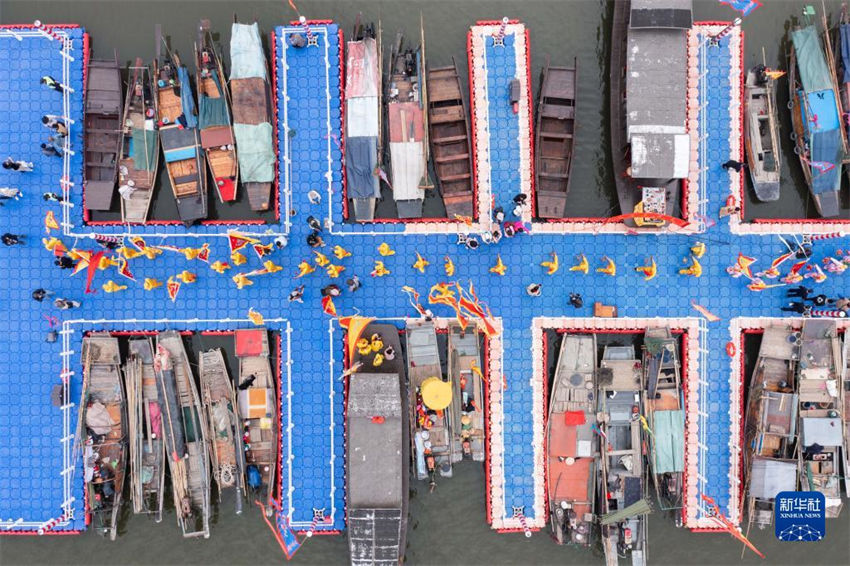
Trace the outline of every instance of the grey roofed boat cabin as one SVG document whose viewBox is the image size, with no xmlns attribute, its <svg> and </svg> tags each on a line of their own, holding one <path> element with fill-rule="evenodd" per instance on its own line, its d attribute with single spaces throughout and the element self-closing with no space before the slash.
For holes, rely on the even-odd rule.
<svg viewBox="0 0 850 566">
<path fill-rule="evenodd" d="M 690 157 L 690 145 L 686 127 L 687 61 L 687 32 L 692 26 L 691 0 L 632 0 L 628 35 L 626 101 L 627 136 L 631 145 L 631 176 L 636 179 L 670 179 L 687 177 Z"/>
</svg>

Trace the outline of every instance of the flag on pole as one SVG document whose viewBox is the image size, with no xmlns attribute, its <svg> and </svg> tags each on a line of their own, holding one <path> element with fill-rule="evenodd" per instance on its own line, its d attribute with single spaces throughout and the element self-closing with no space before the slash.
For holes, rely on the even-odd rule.
<svg viewBox="0 0 850 566">
<path fill-rule="evenodd" d="M 168 295 L 172 302 L 175 302 L 179 291 L 181 286 L 181 281 L 174 281 L 173 277 L 169 277 L 167 283 L 167 289 Z"/>
<path fill-rule="evenodd" d="M 135 277 L 129 268 L 128 262 L 126 258 L 121 258 L 119 268 L 118 270 L 119 274 L 131 280 L 135 281 Z"/>
<path fill-rule="evenodd" d="M 46 231 L 49 235 L 51 229 L 60 229 L 59 225 L 52 210 L 48 210 L 45 216 L 44 223 Z"/>
<path fill-rule="evenodd" d="M 255 244 L 259 243 L 259 240 L 242 235 L 237 232 L 228 232 L 228 241 L 230 248 L 231 254 L 242 249 L 249 244 Z"/>
<path fill-rule="evenodd" d="M 702 306 L 691 300 L 691 306 L 706 318 L 710 322 L 715 322 L 721 320 L 720 317 L 710 312 L 707 308 Z"/>
<path fill-rule="evenodd" d="M 420 315 L 425 316 L 426 314 L 426 310 L 421 304 L 419 300 L 420 294 L 413 288 L 409 286 L 404 286 L 400 289 L 408 295 L 410 303 L 414 308 Z"/>
<path fill-rule="evenodd" d="M 719 0 L 720 3 L 730 6 L 733 9 L 741 13 L 745 17 L 763 4 L 758 0 Z"/>
<path fill-rule="evenodd" d="M 322 298 L 322 308 L 323 312 L 333 317 L 337 317 L 337 312 L 331 296 L 326 296 Z"/>
</svg>

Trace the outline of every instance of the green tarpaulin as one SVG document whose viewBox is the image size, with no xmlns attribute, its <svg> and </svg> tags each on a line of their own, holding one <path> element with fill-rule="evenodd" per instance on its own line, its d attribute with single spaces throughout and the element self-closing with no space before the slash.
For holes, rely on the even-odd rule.
<svg viewBox="0 0 850 566">
<path fill-rule="evenodd" d="M 667 410 L 653 412 L 653 430 L 655 446 L 655 461 L 654 474 L 660 474 L 665 473 L 684 472 L 684 412 L 680 410 Z"/>
<path fill-rule="evenodd" d="M 795 50 L 800 79 L 806 92 L 813 92 L 832 89 L 832 83 L 830 74 L 816 29 L 813 25 L 802 29 L 793 31 L 791 35 Z"/>
<path fill-rule="evenodd" d="M 274 171 L 275 158 L 272 139 L 273 133 L 271 124 L 265 123 L 255 125 L 235 123 L 233 128 L 238 150 L 239 173 L 242 182 L 274 182 Z"/>
<path fill-rule="evenodd" d="M 147 130 L 139 128 L 133 128 L 132 133 L 132 139 L 131 156 L 133 160 L 135 169 L 151 171 L 155 168 L 159 151 L 158 142 L 158 133 L 154 130 Z"/>
<path fill-rule="evenodd" d="M 227 101 L 217 76 L 213 74 L 212 78 L 219 92 L 219 97 L 215 98 L 210 97 L 205 94 L 199 95 L 199 126 L 202 130 L 210 127 L 219 126 L 225 126 L 230 124 L 230 119 L 228 114 Z"/>
<path fill-rule="evenodd" d="M 623 509 L 604 515 L 600 520 L 600 525 L 607 525 L 619 522 L 628 518 L 637 516 L 647 514 L 652 512 L 652 508 L 649 502 L 645 499 L 640 499 L 639 501 Z"/>
</svg>

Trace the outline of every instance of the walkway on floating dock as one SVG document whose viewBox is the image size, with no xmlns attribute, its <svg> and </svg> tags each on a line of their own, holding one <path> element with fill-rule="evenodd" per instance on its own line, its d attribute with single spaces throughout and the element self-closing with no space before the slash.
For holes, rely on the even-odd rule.
<svg viewBox="0 0 850 566">
<path fill-rule="evenodd" d="M 344 528 L 344 482 L 342 372 L 342 333 L 331 318 L 321 312 L 319 290 L 330 282 L 344 287 L 345 278 L 357 274 L 363 283 L 358 291 L 334 300 L 339 313 L 396 319 L 416 315 L 401 286 L 414 286 L 425 297 L 431 285 L 448 280 L 442 268 L 444 256 L 451 256 L 457 270 L 453 278 L 465 285 L 472 281 L 478 295 L 501 321 L 499 372 L 490 376 L 490 384 L 506 383 L 501 404 L 490 406 L 490 416 L 503 412 L 501 446 L 493 435 L 489 457 L 492 525 L 499 528 L 521 528 L 513 512 L 520 507 L 531 528 L 544 526 L 544 495 L 539 438 L 541 391 L 537 384 L 533 343 L 535 329 L 548 319 L 590 317 L 594 300 L 619 307 L 620 323 L 638 323 L 627 319 L 656 318 L 691 321 L 698 313 L 692 307 L 693 300 L 722 318 L 709 324 L 697 361 L 700 374 L 697 428 L 688 427 L 701 442 L 697 476 L 688 486 L 699 486 L 688 494 L 688 526 L 713 526 L 702 517 L 694 499 L 700 493 L 711 494 L 724 511 L 736 518 L 738 453 L 730 449 L 739 379 L 725 350 L 733 317 L 770 317 L 785 303 L 783 288 L 756 293 L 746 290 L 746 280 L 729 278 L 724 271 L 741 252 L 758 259 L 756 271 L 787 250 L 776 237 L 738 236 L 731 233 L 726 219 L 700 235 L 533 234 L 503 240 L 475 251 L 455 244 L 455 236 L 388 234 L 376 238 L 364 233 L 325 234 L 326 247 L 320 251 L 345 270 L 333 280 L 314 261 L 314 254 L 305 246 L 306 219 L 311 214 L 324 221 L 330 204 L 332 217 L 341 207 L 341 193 L 333 193 L 342 163 L 334 142 L 328 152 L 327 117 L 340 109 L 340 91 L 330 87 L 339 75 L 335 31 L 327 36 L 328 46 L 286 52 L 286 79 L 290 85 L 317 79 L 317 88 L 287 88 L 289 108 L 312 108 L 305 115 L 278 107 L 278 132 L 286 125 L 296 132 L 291 138 L 292 240 L 287 248 L 260 259 L 247 247 L 247 263 L 218 275 L 202 262 L 166 249 L 155 261 L 142 257 L 129 261 L 136 281 L 124 278 L 113 267 L 94 275 L 94 295 L 84 295 L 84 275 L 70 276 L 52 265 L 52 255 L 37 241 L 43 236 L 45 212 L 63 210 L 56 204 L 41 201 L 41 192 L 59 189 L 60 160 L 22 151 L 20 143 L 31 143 L 36 150 L 47 131 L 40 124 L 41 113 L 58 111 L 59 97 L 36 83 L 41 76 L 63 74 L 57 45 L 42 38 L 22 40 L 0 33 L 0 50 L 14 63 L 0 68 L 0 83 L 15 86 L 0 93 L 0 156 L 30 159 L 37 165 L 34 174 L 0 170 L 0 186 L 20 186 L 25 195 L 1 208 L 8 231 L 27 235 L 27 245 L 0 248 L 0 293 L 16 320 L 3 322 L 0 349 L 27 367 L 27 373 L 13 372 L 8 364 L 0 379 L 0 421 L 10 424 L 0 444 L 0 529 L 31 531 L 61 513 L 66 491 L 75 498 L 75 520 L 57 529 L 82 529 L 82 475 L 64 475 L 63 442 L 71 428 L 64 428 L 63 419 L 76 424 L 76 406 L 64 411 L 49 404 L 52 386 L 60 382 L 63 366 L 60 351 L 66 350 L 74 405 L 79 395 L 80 367 L 76 358 L 84 329 L 222 329 L 222 331 L 250 326 L 246 318 L 249 307 L 265 315 L 270 327 L 287 330 L 292 354 L 283 370 L 282 508 L 297 528 L 307 528 L 316 508 L 331 520 L 317 527 L 326 531 Z M 733 114 L 723 104 L 740 104 L 740 92 L 730 80 L 741 49 L 730 46 L 734 33 L 719 48 L 706 48 L 709 107 L 701 112 L 709 133 L 706 157 L 700 162 L 711 177 L 707 193 L 710 220 L 730 192 L 731 175 L 719 165 L 736 154 L 729 141 L 741 137 Z M 168 239 L 148 238 L 153 246 L 197 247 L 209 241 L 210 262 L 231 260 L 226 238 L 181 235 L 179 226 Z M 689 249 L 700 238 L 709 245 L 700 280 L 678 274 Z M 142 283 L 149 277 L 163 283 L 186 269 L 197 274 L 197 282 L 183 285 L 173 303 L 163 287 L 146 291 Z M 30 292 L 41 287 L 84 303 L 72 312 L 33 302 Z M 71 105 L 77 125 L 82 122 L 82 67 L 79 60 L 71 66 Z M 253 284 L 239 290 L 230 278 L 262 267 L 270 259 L 283 268 L 283 272 L 252 277 Z M 44 344 L 45 315 L 58 316 L 69 331 L 58 344 Z M 817 244 L 813 264 L 838 248 L 850 249 L 850 237 Z M 305 202 L 307 190 L 327 190 L 327 175 L 331 174 L 331 192 L 340 198 L 331 204 L 324 193 L 321 206 Z M 653 255 L 658 263 L 658 276 L 647 283 L 632 270 Z M 846 288 L 849 275 L 831 276 L 817 290 L 831 296 Z M 280 103 L 283 77 L 281 43 L 275 45 L 276 89 Z M 588 275 L 568 270 L 576 255 L 585 253 L 592 267 Z M 68 248 L 100 250 L 91 240 L 59 236 Z M 553 277 L 537 264 L 558 252 L 561 268 Z M 618 265 L 617 277 L 594 272 L 608 254 Z M 576 311 L 566 302 L 570 290 L 584 293 L 585 308 Z M 287 302 L 290 289 L 305 283 L 304 304 Z M 315 267 L 317 272 L 296 279 L 297 265 L 305 260 Z M 411 268 L 419 251 L 430 263 L 424 274 Z M 391 273 L 378 279 L 368 276 L 381 259 Z M 490 272 L 498 254 L 508 269 L 503 278 Z M 531 282 L 542 283 L 542 297 L 531 298 L 524 291 Z M 129 288 L 112 294 L 101 288 L 110 279 Z M 331 252 L 336 244 L 353 253 L 339 260 Z M 382 257 L 376 247 L 385 241 L 396 255 Z M 432 304 L 436 316 L 452 316 L 451 308 Z M 72 191 L 79 192 L 79 152 L 75 167 L 77 177 Z M 75 40 L 75 52 L 82 52 L 81 31 Z M 503 188 L 510 198 L 521 186 Z M 270 243 L 274 235 L 262 235 L 262 243 Z"/>
</svg>

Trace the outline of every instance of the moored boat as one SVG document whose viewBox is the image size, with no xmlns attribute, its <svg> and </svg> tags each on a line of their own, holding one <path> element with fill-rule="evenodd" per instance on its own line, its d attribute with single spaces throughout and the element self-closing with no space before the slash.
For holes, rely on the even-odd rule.
<svg viewBox="0 0 850 566">
<path fill-rule="evenodd" d="M 275 177 L 275 158 L 273 137 L 271 96 L 266 59 L 257 23 L 245 24 L 234 22 L 232 26 L 230 49 L 231 62 L 230 75 L 230 89 L 232 105 L 233 131 L 238 149 L 239 179 L 248 197 L 250 208 L 255 211 L 264 211 L 270 208 L 272 201 L 272 188 Z"/>
<path fill-rule="evenodd" d="M 204 19 L 200 22 L 197 42 L 195 48 L 196 70 L 196 82 L 198 94 L 198 117 L 201 147 L 205 153 L 207 164 L 212 175 L 213 182 L 221 202 L 231 202 L 236 199 L 238 178 L 238 164 L 230 111 L 230 94 L 226 84 L 221 60 L 212 39 L 209 20 Z"/>
<path fill-rule="evenodd" d="M 573 159 L 576 125 L 576 102 L 577 58 L 572 67 L 557 67 L 546 64 L 541 75 L 541 85 L 537 113 L 535 156 L 536 193 L 537 215 L 542 218 L 563 218 L 566 214 L 566 201 L 569 190 Z"/>
<path fill-rule="evenodd" d="M 85 427 L 78 436 L 82 445 L 87 499 L 86 506 L 94 530 L 116 540 L 118 519 L 121 507 L 128 453 L 128 444 L 125 391 L 120 369 L 121 362 L 118 340 L 107 334 L 93 334 L 83 339 L 82 361 L 84 365 L 83 398 L 80 428 Z"/>
<path fill-rule="evenodd" d="M 236 414 L 237 405 L 233 387 L 222 352 L 219 348 L 199 353 L 199 373 L 202 397 L 208 429 L 207 436 L 212 469 L 212 477 L 217 482 L 220 500 L 223 490 L 232 488 L 235 492 L 236 513 L 241 513 L 244 488 L 244 455 L 240 422 Z"/>
<path fill-rule="evenodd" d="M 421 218 L 423 213 L 424 191 L 432 187 L 428 174 L 427 93 L 423 63 L 424 33 L 418 50 L 404 46 L 403 34 L 399 32 L 392 50 L 390 73 L 385 96 L 386 103 L 389 162 L 393 197 L 395 201 L 399 218 Z"/>
<path fill-rule="evenodd" d="M 690 143 L 686 128 L 687 32 L 692 27 L 691 0 L 626 0 L 614 2 L 610 72 L 610 124 L 613 171 L 621 214 L 637 215 L 623 220 L 627 226 L 651 229 L 663 227 L 666 223 L 665 219 L 639 215 L 645 213 L 680 216 L 680 179 L 687 178 L 690 156 Z"/>
<path fill-rule="evenodd" d="M 760 201 L 765 202 L 778 200 L 780 195 L 780 179 L 781 159 L 778 133 L 779 127 L 775 94 L 776 88 L 775 81 L 768 73 L 764 65 L 757 65 L 749 70 L 746 77 L 745 95 L 744 139 L 750 176 L 756 196 Z"/>
<path fill-rule="evenodd" d="M 782 326 L 765 327 L 756 365 L 750 380 L 746 413 L 744 457 L 745 461 L 745 485 L 748 525 L 757 524 L 761 529 L 772 524 L 774 501 L 777 494 L 783 491 L 794 491 L 797 485 L 796 464 L 792 459 L 797 436 L 797 395 L 795 391 L 795 381 L 796 365 L 799 357 L 798 338 L 790 327 Z"/>
<path fill-rule="evenodd" d="M 466 109 L 457 66 L 454 60 L 451 66 L 435 68 L 428 68 L 427 76 L 429 137 L 431 154 L 437 179 L 440 187 L 448 218 L 453 219 L 457 216 L 474 218 L 477 214 L 473 201 L 474 196 L 472 172 L 471 145 L 468 115 Z"/>
<path fill-rule="evenodd" d="M 373 221 L 377 199 L 381 197 L 380 180 L 376 173 L 379 166 L 379 155 L 381 147 L 381 51 L 380 44 L 381 38 L 380 25 L 376 33 L 373 25 L 363 26 L 358 15 L 351 41 L 347 41 L 345 95 L 345 177 L 347 198 L 351 199 L 354 221 Z"/>
<path fill-rule="evenodd" d="M 800 343 L 800 353 L 798 366 L 799 436 L 798 456 L 800 489 L 804 491 L 817 491 L 825 496 L 825 518 L 839 517 L 843 504 L 841 497 L 841 471 L 846 449 L 843 432 L 841 388 L 841 347 L 836 321 L 828 319 L 806 319 L 803 324 Z"/>
<path fill-rule="evenodd" d="M 410 460 L 408 410 L 405 392 L 404 362 L 401 352 L 398 328 L 392 325 L 371 323 L 367 325 L 362 334 L 372 344 L 377 339 L 383 344 L 377 349 L 353 348 L 352 367 L 359 368 L 348 377 L 346 404 L 346 503 L 349 549 L 352 566 L 369 565 L 396 566 L 404 560 L 408 507 L 408 467 Z"/>
<path fill-rule="evenodd" d="M 842 117 L 834 74 L 831 70 L 832 52 L 824 51 L 815 24 L 791 31 L 792 42 L 789 63 L 790 104 L 795 148 L 804 176 L 818 213 L 823 217 L 834 217 L 840 214 L 841 163 L 846 156 Z"/>
<path fill-rule="evenodd" d="M 408 386 L 408 396 L 415 477 L 420 480 L 428 479 L 431 491 L 435 488 L 437 473 L 445 477 L 452 477 L 452 465 L 455 459 L 449 416 L 451 412 L 446 410 L 451 405 L 453 394 L 453 385 L 443 379 L 434 322 L 424 319 L 406 321 L 406 342 Z"/>
<path fill-rule="evenodd" d="M 201 152 L 194 98 L 188 70 L 174 53 L 163 59 L 160 54 L 160 46 L 164 41 L 157 25 L 156 41 L 157 57 L 153 64 L 160 140 L 165 160 L 165 164 L 181 221 L 188 226 L 207 217 L 206 173 Z"/>
<path fill-rule="evenodd" d="M 651 434 L 646 435 L 649 445 L 648 462 L 660 509 L 672 512 L 676 525 L 681 525 L 682 517 L 685 458 L 685 418 L 677 340 L 672 335 L 668 328 L 651 328 L 646 330 L 644 338 L 643 367 L 644 374 L 643 391 L 644 414 Z"/>
<path fill-rule="evenodd" d="M 597 477 L 600 454 L 598 436 L 595 431 L 597 400 L 595 373 L 596 367 L 596 341 L 594 335 L 563 335 L 557 364 L 552 383 L 546 432 L 547 474 L 547 491 L 551 532 L 557 544 L 592 545 L 595 519 L 595 504 Z"/>
<path fill-rule="evenodd" d="M 165 446 L 163 439 L 162 403 L 157 390 L 157 381 L 153 363 L 153 348 L 150 338 L 136 338 L 129 341 L 129 355 L 124 370 L 126 383 L 130 447 L 131 477 L 131 497 L 135 514 L 143 513 L 152 515 L 156 522 L 161 522 L 165 488 Z"/>
<path fill-rule="evenodd" d="M 158 393 L 163 405 L 163 425 L 177 520 L 185 538 L 202 536 L 207 539 L 210 535 L 209 526 L 210 507 L 209 460 L 205 435 L 205 424 L 202 418 L 203 410 L 181 335 L 174 330 L 158 333 L 154 366 L 157 373 Z"/>
<path fill-rule="evenodd" d="M 641 362 L 636 359 L 633 347 L 605 346 L 597 381 L 599 392 L 600 434 L 602 438 L 602 463 L 599 489 L 601 537 L 607 565 L 616 566 L 620 558 L 631 559 L 632 566 L 645 566 L 648 558 L 648 522 L 646 516 L 651 510 L 645 489 L 640 416 L 641 412 Z"/>
<path fill-rule="evenodd" d="M 843 361 L 843 367 L 842 386 L 841 390 L 843 411 L 842 410 L 843 423 L 844 445 L 843 471 L 845 496 L 850 496 L 850 454 L 847 453 L 850 449 L 850 330 L 845 328 L 844 333 L 843 353 L 842 357 Z"/>
<path fill-rule="evenodd" d="M 144 65 L 141 58 L 137 58 L 133 66 L 128 69 L 129 80 L 124 108 L 122 149 L 118 169 L 120 186 L 128 185 L 133 189 L 126 195 L 120 195 L 122 221 L 126 223 L 145 223 L 147 220 L 157 178 L 160 152 L 159 143 L 159 133 L 156 125 L 157 117 L 156 99 L 150 67 Z"/>
<path fill-rule="evenodd" d="M 475 326 L 468 326 L 465 330 L 458 324 L 451 323 L 448 329 L 448 377 L 453 387 L 452 407 L 450 417 L 450 431 L 454 446 L 453 461 L 457 461 L 465 457 L 471 457 L 474 461 L 483 462 L 485 458 L 484 395 L 484 382 L 478 330 Z"/>
<path fill-rule="evenodd" d="M 270 352 L 267 328 L 256 328 L 235 331 L 235 353 L 239 360 L 239 371 L 237 383 L 237 393 L 238 413 L 242 423 L 242 439 L 244 443 L 246 485 L 267 504 L 272 504 L 275 496 L 278 451 L 280 439 L 277 388 L 277 379 L 269 360 Z"/>
<path fill-rule="evenodd" d="M 116 54 L 112 60 L 90 59 L 87 64 L 86 90 L 85 94 L 84 149 L 84 198 L 86 211 L 108 211 L 111 207 L 116 184 L 117 171 L 122 141 L 122 83 Z"/>
</svg>

